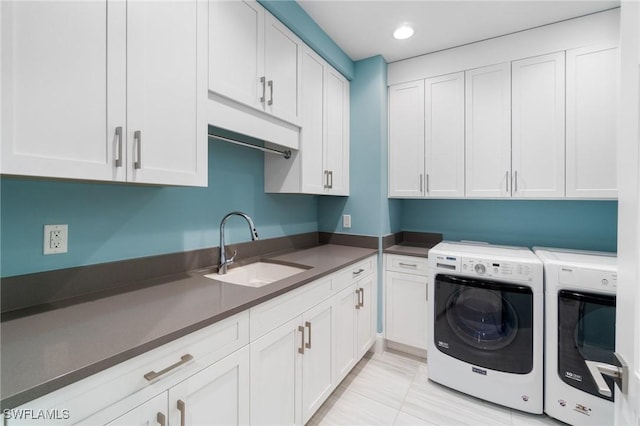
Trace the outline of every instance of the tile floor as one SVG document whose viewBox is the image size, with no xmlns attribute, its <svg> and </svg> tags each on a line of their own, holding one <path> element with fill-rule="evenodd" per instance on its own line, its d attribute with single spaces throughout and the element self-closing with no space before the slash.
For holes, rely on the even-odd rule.
<svg viewBox="0 0 640 426">
<path fill-rule="evenodd" d="M 416 425 L 468 425 L 557 426 L 565 424 L 543 415 L 531 415 L 477 399 L 434 383 L 427 380 L 427 366 L 424 360 L 393 351 L 387 351 L 380 354 L 367 354 L 345 379 L 307 424 L 308 426 L 325 425 L 397 425 L 401 426 Z"/>
</svg>

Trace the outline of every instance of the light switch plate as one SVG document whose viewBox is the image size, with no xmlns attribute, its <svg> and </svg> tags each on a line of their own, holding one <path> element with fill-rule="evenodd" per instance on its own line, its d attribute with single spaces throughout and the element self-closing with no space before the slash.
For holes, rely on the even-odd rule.
<svg viewBox="0 0 640 426">
<path fill-rule="evenodd" d="M 343 228 L 351 228 L 351 215 L 346 214 L 344 215 L 343 216 Z"/>
<path fill-rule="evenodd" d="M 47 255 L 50 254 L 68 253 L 68 225 L 64 224 L 60 225 L 44 225 L 44 233 L 43 254 Z"/>
</svg>

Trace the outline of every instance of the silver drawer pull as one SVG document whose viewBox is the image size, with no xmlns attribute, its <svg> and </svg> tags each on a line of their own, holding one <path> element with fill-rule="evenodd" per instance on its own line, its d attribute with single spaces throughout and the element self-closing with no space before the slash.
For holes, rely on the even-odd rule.
<svg viewBox="0 0 640 426">
<path fill-rule="evenodd" d="M 268 102 L 266 103 L 269 105 L 273 105 L 273 98 L 274 84 L 273 80 L 269 80 L 267 84 L 270 89 L 270 98 Z"/>
<path fill-rule="evenodd" d="M 298 330 L 301 334 L 301 339 L 300 346 L 298 349 L 298 353 L 304 355 L 305 344 L 304 331 L 304 327 L 302 326 L 298 326 Z"/>
<path fill-rule="evenodd" d="M 180 416 L 180 426 L 185 426 L 186 420 L 186 406 L 184 401 L 178 399 L 177 404 L 177 408 L 181 415 Z"/>
<path fill-rule="evenodd" d="M 398 265 L 401 266 L 415 268 L 417 268 L 417 264 L 413 264 L 401 262 L 399 262 Z"/>
<path fill-rule="evenodd" d="M 309 328 L 308 329 L 308 341 L 309 342 L 305 343 L 305 348 L 310 349 L 311 349 L 311 322 L 307 321 L 305 323 L 305 327 Z"/>
<path fill-rule="evenodd" d="M 134 131 L 134 144 L 136 145 L 137 153 L 137 159 L 134 163 L 134 168 L 136 169 L 140 169 L 142 168 L 141 157 L 141 131 L 137 130 L 138 131 Z"/>
<path fill-rule="evenodd" d="M 186 354 L 181 357 L 181 360 L 174 364 L 164 369 L 159 372 L 152 371 L 144 375 L 144 378 L 151 381 L 188 362 L 193 360 L 193 356 L 189 354 Z"/>
<path fill-rule="evenodd" d="M 158 411 L 156 419 L 159 425 L 162 426 L 166 426 L 166 417 L 163 413 L 159 412 Z"/>
<path fill-rule="evenodd" d="M 115 130 L 115 138 L 116 136 L 118 146 L 117 157 L 115 161 L 115 167 L 122 167 L 122 152 L 123 138 L 122 140 L 123 135 L 122 133 L 123 129 L 122 126 L 118 126 Z"/>
<path fill-rule="evenodd" d="M 362 288 L 360 288 L 360 296 L 361 300 L 359 302 L 359 306 L 360 308 L 364 307 L 364 289 Z"/>
<path fill-rule="evenodd" d="M 265 76 L 261 76 L 263 77 L 260 77 L 260 82 L 262 86 L 262 95 L 260 98 L 260 102 L 263 103 L 265 102 L 266 96 L 266 83 L 265 85 L 266 80 Z"/>
<path fill-rule="evenodd" d="M 352 274 L 354 277 L 359 275 L 366 270 L 362 269 L 361 267 L 358 271 L 352 272 Z"/>
<path fill-rule="evenodd" d="M 355 306 L 356 309 L 360 309 L 361 308 L 360 301 L 360 293 L 361 289 L 359 288 L 355 290 L 357 298 L 357 302 Z"/>
</svg>

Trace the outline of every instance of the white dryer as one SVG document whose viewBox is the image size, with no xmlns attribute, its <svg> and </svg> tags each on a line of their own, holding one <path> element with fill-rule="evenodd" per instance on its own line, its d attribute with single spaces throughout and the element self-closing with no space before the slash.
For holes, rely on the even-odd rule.
<svg viewBox="0 0 640 426">
<path fill-rule="evenodd" d="M 589 360 L 613 364 L 615 344 L 615 316 L 617 273 L 617 260 L 615 254 L 534 247 L 534 251 L 543 262 L 545 270 L 545 411 L 549 416 L 573 425 L 602 425 L 613 424 L 614 418 L 613 390 L 615 386 L 612 379 L 604 377 L 611 391 L 611 396 L 601 395 L 584 361 Z"/>
<path fill-rule="evenodd" d="M 428 328 L 428 358 L 427 367 L 429 379 L 470 395 L 520 410 L 539 414 L 543 411 L 543 263 L 527 248 L 447 242 L 442 242 L 430 250 L 428 256 L 429 316 L 433 323 Z"/>
</svg>

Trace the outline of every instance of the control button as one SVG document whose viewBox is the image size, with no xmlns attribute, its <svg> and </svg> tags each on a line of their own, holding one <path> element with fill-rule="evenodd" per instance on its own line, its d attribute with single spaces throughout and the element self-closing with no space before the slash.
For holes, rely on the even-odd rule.
<svg viewBox="0 0 640 426">
<path fill-rule="evenodd" d="M 500 270 L 496 267 L 494 267 L 493 270 L 496 275 L 499 271 Z"/>
<path fill-rule="evenodd" d="M 480 274 L 484 274 L 486 271 L 486 267 L 482 264 L 476 264 L 474 268 L 476 272 L 476 273 Z"/>
<path fill-rule="evenodd" d="M 602 281 L 601 281 L 603 286 L 608 286 L 609 282 L 608 279 L 604 278 L 606 279 L 602 279 Z"/>
<path fill-rule="evenodd" d="M 467 264 L 463 264 L 463 268 L 465 271 L 468 267 L 468 265 Z"/>
</svg>

